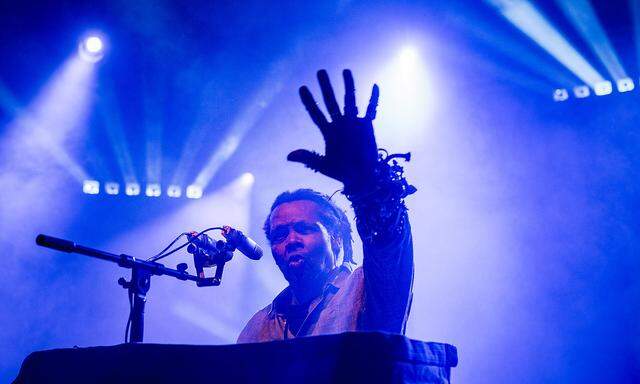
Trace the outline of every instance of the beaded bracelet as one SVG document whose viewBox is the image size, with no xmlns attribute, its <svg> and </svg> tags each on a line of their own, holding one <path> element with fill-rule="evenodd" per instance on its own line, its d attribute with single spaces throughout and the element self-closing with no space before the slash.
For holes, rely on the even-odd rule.
<svg viewBox="0 0 640 384">
<path fill-rule="evenodd" d="M 378 149 L 378 160 L 373 173 L 372 189 L 365 191 L 352 192 L 346 189 L 342 192 L 351 201 L 356 217 L 356 222 L 362 241 L 369 244 L 382 244 L 391 241 L 402 232 L 406 218 L 406 207 L 404 203 L 404 198 L 416 192 L 417 188 L 407 182 L 404 176 L 404 170 L 395 159 L 400 157 L 409 163 L 411 157 L 410 153 L 390 155 L 385 149 Z"/>
</svg>

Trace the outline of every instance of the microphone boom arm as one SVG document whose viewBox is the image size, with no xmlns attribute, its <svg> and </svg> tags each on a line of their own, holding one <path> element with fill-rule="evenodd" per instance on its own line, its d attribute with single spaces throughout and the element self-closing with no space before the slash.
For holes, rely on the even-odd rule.
<svg viewBox="0 0 640 384">
<path fill-rule="evenodd" d="M 156 261 L 148 261 L 124 254 L 119 255 L 79 245 L 74 242 L 50 236 L 39 234 L 36 238 L 36 245 L 64 252 L 80 254 L 112 262 L 123 268 L 127 268 L 132 270 L 130 282 L 121 277 L 118 282 L 123 288 L 127 289 L 132 302 L 130 317 L 131 325 L 129 329 L 128 338 L 128 343 L 143 343 L 144 323 L 144 310 L 146 302 L 146 295 L 150 287 L 150 279 L 152 275 L 160 276 L 164 275 L 173 277 L 184 281 L 188 280 L 196 282 L 199 287 L 219 285 L 221 276 L 223 271 L 224 263 L 216 268 L 216 276 L 212 278 L 206 278 L 192 275 L 186 272 L 186 268 L 171 269 Z"/>
</svg>

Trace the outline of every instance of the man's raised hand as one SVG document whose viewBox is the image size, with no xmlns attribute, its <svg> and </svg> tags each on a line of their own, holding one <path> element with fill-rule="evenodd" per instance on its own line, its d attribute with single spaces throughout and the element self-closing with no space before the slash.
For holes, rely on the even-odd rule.
<svg viewBox="0 0 640 384">
<path fill-rule="evenodd" d="M 318 71 L 317 75 L 325 105 L 330 117 L 330 122 L 318 106 L 307 86 L 302 86 L 299 91 L 302 102 L 306 108 L 313 122 L 319 127 L 325 142 L 325 154 L 321 155 L 305 149 L 299 149 L 289 153 L 287 160 L 295 162 L 299 162 L 316 171 L 342 182 L 346 189 L 355 190 L 366 188 L 373 179 L 373 174 L 377 160 L 377 148 L 372 123 L 375 118 L 379 94 L 378 86 L 374 84 L 368 106 L 364 117 L 358 117 L 358 109 L 356 105 L 354 80 L 350 70 L 346 69 L 343 73 L 345 86 L 344 109 L 342 113 L 336 100 L 327 72 L 323 70 Z"/>
</svg>

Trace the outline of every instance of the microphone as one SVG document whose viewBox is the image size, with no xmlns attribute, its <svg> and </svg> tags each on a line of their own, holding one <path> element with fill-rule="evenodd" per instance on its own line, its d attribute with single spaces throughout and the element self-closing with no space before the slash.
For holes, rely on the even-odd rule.
<svg viewBox="0 0 640 384">
<path fill-rule="evenodd" d="M 200 236 L 194 236 L 198 233 L 196 232 L 187 233 L 190 243 L 187 248 L 188 253 L 194 253 L 196 250 L 196 248 L 201 248 L 207 250 L 218 252 L 224 245 L 224 243 L 220 244 L 207 235 L 202 233 Z"/>
<path fill-rule="evenodd" d="M 229 226 L 224 226 L 222 232 L 223 236 L 227 239 L 228 243 L 233 246 L 250 259 L 254 260 L 258 260 L 263 256 L 263 251 L 260 246 L 256 245 L 258 244 L 250 238 L 246 236 L 239 230 L 237 230 Z"/>
</svg>

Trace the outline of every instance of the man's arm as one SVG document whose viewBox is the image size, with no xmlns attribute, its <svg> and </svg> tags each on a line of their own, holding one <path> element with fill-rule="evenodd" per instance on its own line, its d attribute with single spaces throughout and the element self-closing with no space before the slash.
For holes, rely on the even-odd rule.
<svg viewBox="0 0 640 384">
<path fill-rule="evenodd" d="M 344 114 L 340 110 L 326 71 L 318 71 L 318 80 L 331 122 L 324 116 L 307 87 L 300 87 L 300 97 L 314 123 L 319 127 L 325 142 L 325 155 L 301 149 L 289 153 L 288 160 L 302 163 L 311 169 L 342 182 L 344 186 L 343 192 L 352 203 L 356 216 L 358 231 L 362 239 L 364 251 L 365 303 L 362 328 L 369 330 L 379 330 L 403 334 L 411 302 L 411 291 L 413 276 L 413 256 L 411 231 L 403 198 L 416 191 L 404 179 L 401 168 L 387 155 L 379 155 L 374 134 L 372 122 L 375 118 L 379 94 L 377 85 L 373 86 L 371 97 L 364 117 L 358 117 L 353 77 L 349 69 L 343 72 L 345 85 Z"/>
<path fill-rule="evenodd" d="M 364 257 L 363 261 L 365 301 L 361 327 L 364 330 L 381 331 L 404 334 L 411 304 L 413 279 L 413 255 L 412 236 L 406 208 L 402 202 L 396 203 L 388 196 L 376 196 L 362 197 L 359 201 L 350 195 L 357 220 L 358 231 L 362 240 Z"/>
</svg>

